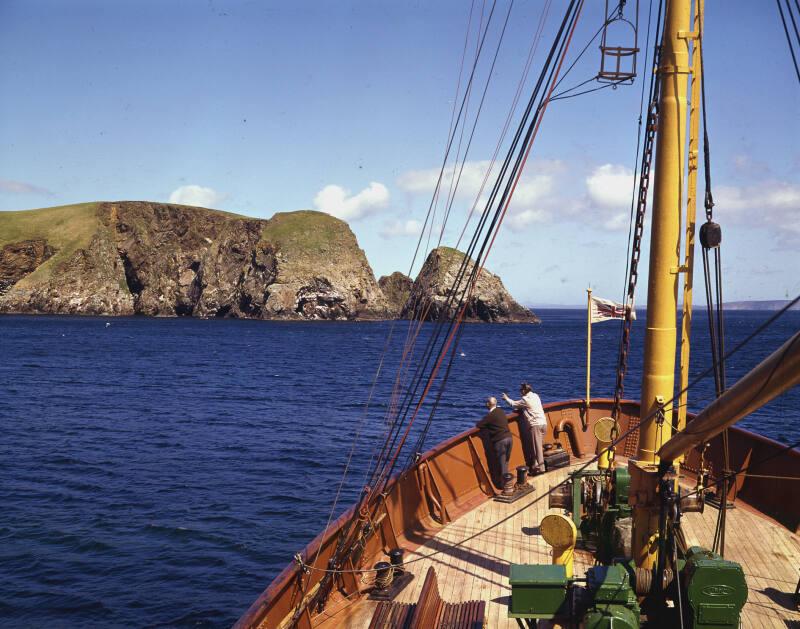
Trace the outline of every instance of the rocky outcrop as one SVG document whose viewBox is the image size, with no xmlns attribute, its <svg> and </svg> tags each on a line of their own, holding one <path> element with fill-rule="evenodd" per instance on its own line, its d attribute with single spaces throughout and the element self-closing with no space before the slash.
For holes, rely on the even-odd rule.
<svg viewBox="0 0 800 629">
<path fill-rule="evenodd" d="M 266 307 L 269 316 L 275 318 L 332 319 L 366 319 L 385 318 L 389 315 L 384 297 L 378 286 L 364 252 L 359 247 L 355 236 L 345 221 L 313 210 L 277 214 L 263 225 L 262 240 L 274 247 L 277 267 L 275 281 L 269 286 L 270 294 Z"/>
<path fill-rule="evenodd" d="M 44 239 L 31 239 L 7 244 L 0 249 L 0 294 L 4 294 L 8 289 L 33 271 L 53 255 L 53 250 Z"/>
<path fill-rule="evenodd" d="M 383 276 L 377 281 L 380 287 L 386 300 L 389 311 L 394 317 L 399 316 L 406 304 L 411 293 L 413 282 L 411 278 L 400 272 L 395 272 L 388 276 Z"/>
<path fill-rule="evenodd" d="M 260 241 L 263 221 L 181 206 L 144 203 L 108 204 L 101 209 L 102 221 L 114 231 L 118 254 L 124 268 L 125 282 L 133 300 L 134 313 L 155 316 L 249 317 L 262 318 L 269 288 L 276 274 L 273 248 Z"/>
<path fill-rule="evenodd" d="M 299 319 L 356 319 L 387 316 L 386 303 L 365 257 L 347 223 L 318 212 L 286 212 L 266 221 L 195 207 L 141 202 L 116 202 L 2 214 L 0 223 L 0 312 L 223 317 Z M 3 242 L 15 233 L 37 232 L 37 237 Z"/>
<path fill-rule="evenodd" d="M 515 301 L 505 288 L 500 278 L 484 269 L 481 273 L 472 293 L 468 294 L 466 281 L 462 282 L 455 296 L 451 294 L 451 288 L 455 283 L 465 255 L 453 248 L 440 247 L 430 252 L 414 283 L 409 298 L 401 313 L 402 318 L 422 318 L 433 321 L 454 316 L 462 298 L 466 300 L 464 319 L 468 321 L 498 322 L 503 323 L 515 322 L 536 323 L 541 322 L 535 314 Z M 473 262 L 469 259 L 467 270 L 472 268 Z"/>
</svg>

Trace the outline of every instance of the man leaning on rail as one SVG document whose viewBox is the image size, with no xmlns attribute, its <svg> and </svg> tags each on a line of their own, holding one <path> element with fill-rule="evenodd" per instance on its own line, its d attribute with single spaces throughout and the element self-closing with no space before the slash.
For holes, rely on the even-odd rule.
<svg viewBox="0 0 800 629">
<path fill-rule="evenodd" d="M 519 400 L 512 400 L 506 393 L 502 394 L 503 398 L 514 410 L 521 411 L 524 421 L 520 421 L 521 438 L 527 428 L 527 438 L 535 459 L 530 468 L 531 474 L 539 474 L 545 472 L 543 445 L 546 432 L 547 420 L 539 396 L 532 391 L 532 387 L 527 383 L 523 382 L 520 387 L 520 392 L 523 397 Z"/>
<path fill-rule="evenodd" d="M 486 430 L 494 448 L 495 454 L 499 463 L 501 474 L 500 486 L 502 487 L 505 481 L 505 477 L 508 472 L 508 464 L 510 459 L 512 446 L 512 435 L 508 426 L 508 421 L 505 412 L 497 406 L 497 401 L 495 397 L 489 397 L 486 401 L 486 407 L 489 411 L 481 420 L 476 423 L 477 428 Z"/>
</svg>

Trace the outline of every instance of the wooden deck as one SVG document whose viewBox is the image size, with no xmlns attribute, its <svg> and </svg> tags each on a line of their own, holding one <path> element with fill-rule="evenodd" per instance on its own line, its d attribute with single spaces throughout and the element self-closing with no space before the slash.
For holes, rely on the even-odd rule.
<svg viewBox="0 0 800 629">
<path fill-rule="evenodd" d="M 516 620 L 507 618 L 507 606 L 510 594 L 508 575 L 510 563 L 550 563 L 550 548 L 539 535 L 538 524 L 549 512 L 545 493 L 550 486 L 564 479 L 568 472 L 565 468 L 532 479 L 536 491 L 512 504 L 488 501 L 446 526 L 424 546 L 406 554 L 407 568 L 417 576 L 396 600 L 402 602 L 417 601 L 428 566 L 434 566 L 438 575 L 442 598 L 450 603 L 476 599 L 488 601 L 486 626 L 490 628 L 518 627 Z M 792 600 L 800 566 L 800 538 L 782 526 L 747 508 L 738 507 L 727 514 L 726 558 L 738 562 L 743 566 L 749 588 L 749 597 L 742 616 L 743 627 L 800 627 L 800 614 L 795 610 Z M 705 514 L 687 513 L 683 522 L 688 544 L 711 547 L 717 511 L 707 507 Z M 367 628 L 376 603 L 365 600 L 342 610 L 327 620 L 321 626 Z M 580 575 L 593 564 L 590 554 L 576 552 L 575 573 Z"/>
</svg>

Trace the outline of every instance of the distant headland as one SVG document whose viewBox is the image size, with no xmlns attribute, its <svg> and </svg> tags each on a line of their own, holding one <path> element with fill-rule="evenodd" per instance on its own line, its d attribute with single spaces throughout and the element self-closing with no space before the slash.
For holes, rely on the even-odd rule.
<svg viewBox="0 0 800 629">
<path fill-rule="evenodd" d="M 221 317 L 290 320 L 367 320 L 421 317 L 432 321 L 455 310 L 448 290 L 465 254 L 442 246 L 431 251 L 415 281 L 399 272 L 377 280 L 348 223 L 324 213 L 307 210 L 281 213 L 264 220 L 199 207 L 134 201 L 92 203 L 0 213 L 0 309 L 1 313 Z M 498 277 L 484 270 L 466 303 L 465 321 L 538 323 L 539 317 L 513 299 Z"/>
</svg>

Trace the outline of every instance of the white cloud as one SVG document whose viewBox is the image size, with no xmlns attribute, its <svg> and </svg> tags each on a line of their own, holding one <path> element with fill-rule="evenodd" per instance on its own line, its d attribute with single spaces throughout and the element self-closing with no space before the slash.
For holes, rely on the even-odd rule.
<svg viewBox="0 0 800 629">
<path fill-rule="evenodd" d="M 590 198 L 593 202 L 604 207 L 617 208 L 630 205 L 634 172 L 622 165 L 604 164 L 593 171 L 586 179 L 587 190 Z"/>
<path fill-rule="evenodd" d="M 178 188 L 171 193 L 169 198 L 169 202 L 179 204 L 212 208 L 226 197 L 211 188 L 197 185 L 186 185 Z"/>
<path fill-rule="evenodd" d="M 328 185 L 318 192 L 314 199 L 314 205 L 319 210 L 344 220 L 356 220 L 375 213 L 387 207 L 389 200 L 389 191 L 383 184 L 376 182 L 371 182 L 369 186 L 356 194 L 351 196 L 349 191 L 338 185 Z"/>
<path fill-rule="evenodd" d="M 800 237 L 800 185 L 790 182 L 768 181 L 748 186 L 718 186 L 714 189 L 715 215 L 720 220 L 728 217 L 737 222 L 747 221 L 752 224 L 778 228 L 780 234 L 785 237 L 788 231 Z"/>
<path fill-rule="evenodd" d="M 586 206 L 582 209 L 592 218 L 597 219 L 606 230 L 619 230 L 627 228 L 630 220 L 630 208 L 634 183 L 634 171 L 624 166 L 616 164 L 605 164 L 596 168 L 586 177 L 585 182 L 587 195 Z"/>
<path fill-rule="evenodd" d="M 0 192 L 5 192 L 19 194 L 39 194 L 47 196 L 53 196 L 53 193 L 48 189 L 29 183 L 19 181 L 0 178 Z"/>
<path fill-rule="evenodd" d="M 510 213 L 507 220 L 511 227 L 522 228 L 534 223 L 540 223 L 547 222 L 551 215 L 543 210 L 530 209 L 526 209 L 521 211 Z"/>
<path fill-rule="evenodd" d="M 566 170 L 563 163 L 558 160 L 537 160 L 529 162 L 516 188 L 508 212 L 508 222 L 518 228 L 534 223 L 547 222 L 558 205 L 556 193 L 561 176 Z M 499 169 L 497 163 L 487 177 L 491 163 L 487 160 L 467 162 L 463 165 L 449 166 L 442 172 L 439 190 L 439 208 L 444 206 L 455 180 L 458 184 L 454 197 L 464 211 L 469 211 L 479 194 L 481 195 L 477 205 L 478 210 L 483 209 Z M 440 168 L 408 171 L 397 178 L 397 183 L 400 188 L 412 195 L 433 196 L 440 173 Z"/>
<path fill-rule="evenodd" d="M 384 225 L 380 232 L 381 236 L 386 239 L 391 238 L 405 236 L 417 236 L 421 233 L 422 227 L 422 222 L 413 219 L 403 221 L 397 220 L 384 223 Z"/>
</svg>

